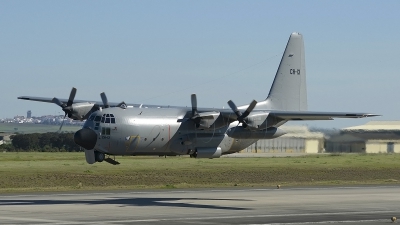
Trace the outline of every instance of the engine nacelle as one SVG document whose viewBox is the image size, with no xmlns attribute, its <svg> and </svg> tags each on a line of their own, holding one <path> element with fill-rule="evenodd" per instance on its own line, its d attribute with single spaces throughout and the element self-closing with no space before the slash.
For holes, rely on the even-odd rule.
<svg viewBox="0 0 400 225">
<path fill-rule="evenodd" d="M 219 158 L 221 156 L 222 152 L 221 148 L 220 147 L 214 148 L 207 148 L 201 147 L 203 148 L 196 148 L 196 150 L 194 154 L 192 155 L 196 158 Z"/>
<path fill-rule="evenodd" d="M 278 128 L 272 127 L 269 128 L 265 130 L 256 130 L 256 131 L 243 128 L 242 126 L 237 126 L 239 127 L 235 127 L 228 129 L 227 134 L 229 137 L 237 139 L 271 139 L 279 137 L 285 134 L 287 133 Z"/>
<path fill-rule="evenodd" d="M 275 126 L 284 120 L 279 118 L 278 118 L 268 112 L 265 112 L 261 113 L 257 113 L 249 115 L 246 119 L 247 124 L 249 129 L 257 130 L 270 128 Z"/>
<path fill-rule="evenodd" d="M 69 115 L 70 118 L 76 120 L 84 120 L 88 118 L 92 112 L 93 112 L 99 109 L 100 108 L 93 103 L 85 102 L 81 102 L 83 103 L 75 103 L 71 105 L 72 111 L 71 115 Z"/>
<path fill-rule="evenodd" d="M 199 116 L 201 116 L 201 118 L 198 129 L 208 130 L 221 128 L 222 127 L 226 126 L 227 121 L 224 121 L 224 119 L 221 115 L 220 112 L 215 112 L 209 113 L 211 112 L 208 112 L 204 113 L 199 113 Z"/>
</svg>

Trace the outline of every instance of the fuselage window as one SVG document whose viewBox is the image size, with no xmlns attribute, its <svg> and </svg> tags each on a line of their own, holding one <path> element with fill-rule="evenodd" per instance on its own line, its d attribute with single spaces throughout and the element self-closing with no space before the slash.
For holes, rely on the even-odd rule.
<svg viewBox="0 0 400 225">
<path fill-rule="evenodd" d="M 94 121 L 98 122 L 102 119 L 101 118 L 100 116 L 96 116 L 94 120 Z"/>
<path fill-rule="evenodd" d="M 110 128 L 106 127 L 108 128 L 102 127 L 101 134 L 102 135 L 110 135 Z"/>
<path fill-rule="evenodd" d="M 91 115 L 88 120 L 91 121 L 93 121 L 95 117 L 95 115 Z"/>
</svg>

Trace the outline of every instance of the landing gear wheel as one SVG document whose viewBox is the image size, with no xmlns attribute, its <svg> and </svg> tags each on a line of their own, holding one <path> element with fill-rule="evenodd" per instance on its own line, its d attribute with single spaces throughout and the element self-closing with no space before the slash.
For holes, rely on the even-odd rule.
<svg viewBox="0 0 400 225">
<path fill-rule="evenodd" d="M 95 158 L 96 162 L 102 162 L 105 158 L 105 154 L 101 152 L 96 151 L 94 152 L 95 154 Z"/>
<path fill-rule="evenodd" d="M 192 154 L 190 154 L 190 158 L 197 158 L 197 151 L 196 151 Z"/>
</svg>

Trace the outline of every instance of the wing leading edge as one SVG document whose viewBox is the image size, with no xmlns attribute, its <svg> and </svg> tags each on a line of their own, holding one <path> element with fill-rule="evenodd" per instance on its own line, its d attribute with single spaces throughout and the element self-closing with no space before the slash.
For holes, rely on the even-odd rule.
<svg viewBox="0 0 400 225">
<path fill-rule="evenodd" d="M 271 111 L 270 110 L 269 115 L 286 120 L 332 120 L 335 118 L 360 118 L 369 117 L 380 116 L 380 115 L 368 113 L 352 112 L 324 112 L 302 111 Z"/>
</svg>

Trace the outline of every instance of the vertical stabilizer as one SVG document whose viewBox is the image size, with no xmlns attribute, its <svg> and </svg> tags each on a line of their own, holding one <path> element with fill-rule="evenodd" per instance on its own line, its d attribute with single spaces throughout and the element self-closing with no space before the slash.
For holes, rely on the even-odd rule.
<svg viewBox="0 0 400 225">
<path fill-rule="evenodd" d="M 268 109 L 292 111 L 303 111 L 307 110 L 307 102 L 306 79 L 304 44 L 302 34 L 294 32 L 290 36 L 272 85 L 268 96 L 266 100 L 257 104 L 257 109 Z"/>
</svg>

